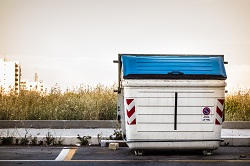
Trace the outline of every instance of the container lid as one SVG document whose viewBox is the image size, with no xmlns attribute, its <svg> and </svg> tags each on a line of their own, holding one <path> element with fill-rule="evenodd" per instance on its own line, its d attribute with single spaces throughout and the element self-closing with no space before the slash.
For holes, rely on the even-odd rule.
<svg viewBox="0 0 250 166">
<path fill-rule="evenodd" d="M 123 78 L 128 79 L 225 79 L 227 78 L 224 65 L 224 61 L 223 56 L 209 55 L 200 56 L 194 55 L 147 55 L 121 54 Z"/>
</svg>

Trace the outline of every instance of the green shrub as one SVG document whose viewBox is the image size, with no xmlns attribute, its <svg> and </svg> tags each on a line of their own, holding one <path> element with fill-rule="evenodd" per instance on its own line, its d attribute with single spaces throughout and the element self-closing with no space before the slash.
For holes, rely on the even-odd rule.
<svg viewBox="0 0 250 166">
<path fill-rule="evenodd" d="M 53 145 L 55 141 L 55 137 L 53 137 L 53 136 L 49 131 L 45 138 L 45 142 L 47 146 L 48 145 L 49 147 L 49 145 Z"/>
<path fill-rule="evenodd" d="M 120 129 L 115 129 L 113 134 L 109 136 L 109 139 L 112 140 L 122 140 L 123 139 L 122 136 L 122 130 Z"/>
<path fill-rule="evenodd" d="M 31 145 L 37 145 L 38 144 L 37 137 L 33 137 L 32 139 L 31 137 Z"/>
<path fill-rule="evenodd" d="M 89 141 L 90 138 L 91 140 L 91 136 L 85 136 L 81 137 L 78 133 L 77 138 L 78 139 L 80 144 L 85 146 L 88 145 Z"/>
<path fill-rule="evenodd" d="M 29 140 L 27 136 L 25 134 L 25 137 L 20 139 L 20 144 L 23 145 L 28 145 L 29 144 Z"/>
<path fill-rule="evenodd" d="M 4 145 L 9 145 L 13 144 L 14 138 L 15 137 L 9 136 L 5 137 L 2 137 L 1 140 L 1 144 Z"/>
</svg>

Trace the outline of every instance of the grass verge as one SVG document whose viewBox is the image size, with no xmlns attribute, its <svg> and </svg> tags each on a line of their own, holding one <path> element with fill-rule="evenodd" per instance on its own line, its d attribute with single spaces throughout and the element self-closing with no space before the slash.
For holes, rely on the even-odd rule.
<svg viewBox="0 0 250 166">
<path fill-rule="evenodd" d="M 46 95 L 42 95 L 37 92 L 27 91 L 23 91 L 18 95 L 13 94 L 3 95 L 0 94 L 0 120 L 97 120 L 116 119 L 116 93 L 114 93 L 112 87 L 107 87 L 99 85 L 91 89 L 90 87 L 80 88 L 76 90 L 63 93 L 57 90 L 52 91 Z"/>
<path fill-rule="evenodd" d="M 48 95 L 42 95 L 36 92 L 22 91 L 19 96 L 12 93 L 7 95 L 0 95 L 0 120 L 111 120 L 116 119 L 116 110 L 117 94 L 113 92 L 114 87 L 107 87 L 100 85 L 93 88 L 88 87 L 80 88 L 76 90 L 62 93 L 58 90 L 52 90 Z M 238 93 L 230 94 L 226 96 L 225 105 L 225 120 L 230 121 L 250 121 L 250 91 L 239 91 Z"/>
</svg>

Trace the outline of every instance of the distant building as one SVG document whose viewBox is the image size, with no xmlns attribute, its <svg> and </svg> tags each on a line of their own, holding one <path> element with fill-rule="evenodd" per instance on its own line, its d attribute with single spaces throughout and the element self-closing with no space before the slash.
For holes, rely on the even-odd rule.
<svg viewBox="0 0 250 166">
<path fill-rule="evenodd" d="M 12 91 L 16 93 L 17 95 L 20 91 L 20 86 L 21 72 L 21 68 L 19 62 L 13 61 L 8 61 L 4 59 L 0 59 L 0 92 L 3 93 L 8 93 Z"/>
<path fill-rule="evenodd" d="M 27 81 L 25 80 L 21 80 L 20 85 L 20 90 L 26 90 L 27 85 Z"/>
<path fill-rule="evenodd" d="M 21 90 L 34 91 L 44 93 L 46 93 L 47 90 L 44 85 L 43 81 L 38 81 L 38 75 L 39 74 L 35 73 L 34 81 L 22 80 L 21 83 Z"/>
</svg>

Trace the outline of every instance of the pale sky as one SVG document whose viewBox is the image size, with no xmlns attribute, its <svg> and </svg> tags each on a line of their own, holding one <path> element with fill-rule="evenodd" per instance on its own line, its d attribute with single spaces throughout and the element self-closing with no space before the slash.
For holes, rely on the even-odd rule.
<svg viewBox="0 0 250 166">
<path fill-rule="evenodd" d="M 226 69 L 228 77 L 227 82 L 229 91 L 241 88 L 250 88 L 250 0 L 0 0 L 0 57 L 21 62 L 24 79 L 33 79 L 34 73 L 37 72 L 40 79 L 50 86 L 59 83 L 63 88 L 86 84 L 94 85 L 98 83 L 106 85 L 111 85 L 117 81 L 117 66 L 111 62 L 117 58 L 117 53 L 192 54 L 225 54 L 225 60 L 229 62 Z"/>
</svg>

